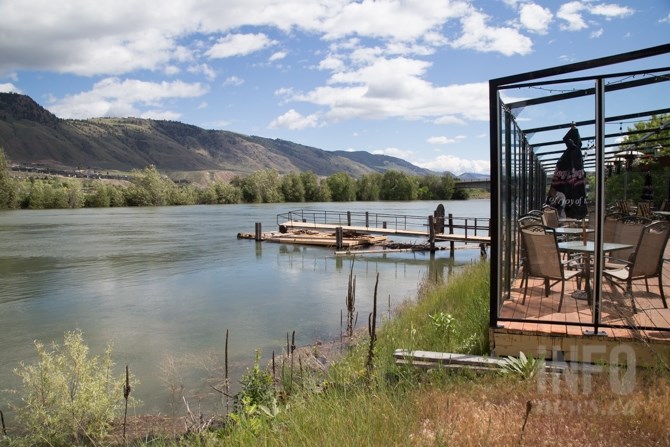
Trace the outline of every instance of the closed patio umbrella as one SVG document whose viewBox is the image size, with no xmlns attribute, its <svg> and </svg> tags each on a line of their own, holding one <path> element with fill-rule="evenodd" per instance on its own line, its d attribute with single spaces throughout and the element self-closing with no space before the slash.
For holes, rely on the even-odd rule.
<svg viewBox="0 0 670 447">
<path fill-rule="evenodd" d="M 587 214 L 585 179 L 585 174 L 583 164 L 583 157 L 581 151 L 581 138 L 577 128 L 574 124 L 563 138 L 566 148 L 557 162 L 551 185 L 557 191 L 562 192 L 565 196 L 565 214 L 567 218 L 583 219 Z"/>
<path fill-rule="evenodd" d="M 653 191 L 652 178 L 651 174 L 647 173 L 646 172 L 642 193 L 641 200 L 644 201 L 652 201 L 653 199 Z"/>
</svg>

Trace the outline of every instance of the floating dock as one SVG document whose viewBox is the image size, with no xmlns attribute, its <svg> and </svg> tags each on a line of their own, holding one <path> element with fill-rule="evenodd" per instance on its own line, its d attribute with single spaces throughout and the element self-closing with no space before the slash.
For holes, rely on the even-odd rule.
<svg viewBox="0 0 670 447">
<path fill-rule="evenodd" d="M 252 239 L 268 242 L 291 244 L 310 245 L 330 247 L 336 247 L 336 234 L 332 232 L 319 231 L 308 229 L 296 229 L 282 233 L 262 233 L 259 240 L 254 233 L 239 233 L 237 238 Z M 387 242 L 387 238 L 384 236 L 354 233 L 348 233 L 343 236 L 342 246 L 348 248 L 366 246 L 382 245 Z"/>
<path fill-rule="evenodd" d="M 426 250 L 434 251 L 446 248 L 436 245 L 443 242 L 449 244 L 449 249 L 453 251 L 456 243 L 466 246 L 474 244 L 478 245 L 483 256 L 486 256 L 486 248 L 491 242 L 489 234 L 490 218 L 477 218 L 455 217 L 451 214 L 445 215 L 444 207 L 440 204 L 431 216 L 416 216 L 362 212 L 347 212 L 316 210 L 295 210 L 277 215 L 277 222 L 279 233 L 262 233 L 260 223 L 256 223 L 255 233 L 238 234 L 238 238 L 246 238 L 261 241 L 334 247 L 339 251 L 335 254 L 348 254 L 365 247 L 381 247 L 389 252 L 395 251 Z M 417 239 L 424 242 L 399 243 L 387 240 L 389 236 L 398 236 L 407 239 Z"/>
</svg>

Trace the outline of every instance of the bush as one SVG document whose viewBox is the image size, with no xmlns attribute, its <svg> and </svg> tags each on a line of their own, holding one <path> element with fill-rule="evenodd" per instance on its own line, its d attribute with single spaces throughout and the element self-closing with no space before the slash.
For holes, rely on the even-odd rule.
<svg viewBox="0 0 670 447">
<path fill-rule="evenodd" d="M 112 376 L 113 365 L 110 346 L 102 356 L 89 357 L 89 348 L 85 345 L 81 331 L 65 333 L 63 347 L 55 344 L 49 349 L 39 342 L 35 342 L 39 361 L 32 365 L 22 364 L 15 372 L 23 381 L 23 392 L 20 405 L 15 405 L 18 419 L 25 427 L 25 436 L 16 440 L 17 444 L 62 446 L 86 443 L 98 444 L 106 438 L 113 420 L 120 415 L 123 408 L 123 393 L 125 380 L 123 376 Z"/>
</svg>

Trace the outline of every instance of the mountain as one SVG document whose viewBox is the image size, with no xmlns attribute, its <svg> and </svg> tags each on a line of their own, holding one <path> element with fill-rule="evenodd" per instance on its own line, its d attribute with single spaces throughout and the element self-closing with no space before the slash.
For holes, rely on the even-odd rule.
<svg viewBox="0 0 670 447">
<path fill-rule="evenodd" d="M 304 171 L 311 171 L 320 176 L 326 176 L 339 172 L 345 172 L 354 177 L 373 172 L 383 172 L 394 169 L 417 175 L 424 175 L 430 172 L 398 158 L 364 152 L 327 151 L 278 139 L 271 139 L 219 130 L 208 130 L 179 122 L 132 118 L 101 118 L 82 120 L 60 119 L 27 96 L 14 93 L 0 93 L 0 145 L 11 162 L 22 164 L 41 164 L 54 167 L 128 171 L 153 165 L 164 172 L 207 171 L 223 171 L 242 174 L 262 169 L 274 169 L 281 173 Z"/>
<path fill-rule="evenodd" d="M 460 175 L 459 174 L 458 179 L 462 181 L 483 180 L 487 180 L 491 179 L 489 174 L 475 173 L 464 173 Z"/>
</svg>

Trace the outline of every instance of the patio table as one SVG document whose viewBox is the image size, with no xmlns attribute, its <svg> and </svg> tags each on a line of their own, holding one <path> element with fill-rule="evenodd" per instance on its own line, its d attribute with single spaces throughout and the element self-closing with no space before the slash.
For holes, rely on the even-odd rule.
<svg viewBox="0 0 670 447">
<path fill-rule="evenodd" d="M 559 250 L 568 253 L 579 253 L 585 256 L 584 268 L 582 276 L 586 280 L 585 291 L 576 291 L 572 294 L 575 299 L 586 299 L 589 305 L 592 305 L 592 291 L 590 283 L 591 271 L 590 267 L 591 261 L 591 257 L 595 251 L 595 246 L 594 241 L 588 241 L 577 240 L 575 241 L 558 242 L 558 246 Z M 605 242 L 603 245 L 603 252 L 611 252 L 619 250 L 634 248 L 634 245 L 617 243 Z"/>
</svg>

